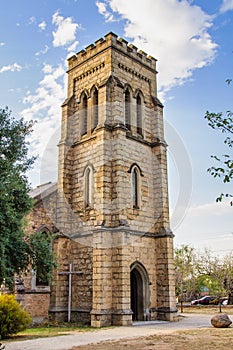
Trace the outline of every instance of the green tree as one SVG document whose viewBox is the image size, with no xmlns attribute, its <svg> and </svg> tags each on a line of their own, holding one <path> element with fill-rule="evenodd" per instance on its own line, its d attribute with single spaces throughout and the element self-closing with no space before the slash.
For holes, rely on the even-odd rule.
<svg viewBox="0 0 233 350">
<path fill-rule="evenodd" d="M 225 294 L 225 290 L 224 288 L 222 279 L 220 278 L 222 262 L 222 259 L 217 256 L 213 255 L 213 254 L 209 249 L 205 249 L 205 250 L 197 255 L 197 261 L 196 270 L 197 280 L 196 287 L 199 292 L 205 288 L 209 291 L 209 294 L 219 296 Z"/>
<path fill-rule="evenodd" d="M 219 277 L 221 280 L 225 290 L 228 297 L 228 304 L 229 304 L 233 305 L 233 252 L 231 252 L 231 253 L 224 257 L 223 262 L 222 260 L 220 275 Z"/>
<path fill-rule="evenodd" d="M 4 109 L 0 109 L 0 285 L 4 282 L 7 287 L 12 287 L 13 283 L 14 274 L 20 274 L 25 271 L 30 261 L 30 247 L 24 238 L 23 221 L 26 214 L 30 211 L 32 204 L 29 194 L 30 187 L 26 175 L 26 171 L 30 169 L 35 159 L 34 157 L 28 157 L 28 145 L 26 141 L 26 137 L 31 134 L 33 125 L 32 121 L 27 122 L 22 119 L 17 120 L 11 116 L 11 112 L 7 107 Z"/>
<path fill-rule="evenodd" d="M 210 251 L 206 250 L 201 255 L 199 259 L 199 264 L 203 267 L 199 270 L 199 274 L 203 276 L 205 275 L 210 282 L 209 287 L 210 293 L 213 293 L 219 296 L 223 296 L 223 295 L 228 297 L 228 303 L 233 305 L 233 254 L 231 253 L 223 257 L 214 256 Z"/>
<path fill-rule="evenodd" d="M 229 109 L 225 114 L 225 116 L 222 112 L 216 113 L 211 112 L 207 111 L 205 117 L 208 121 L 209 126 L 214 129 L 219 131 L 226 136 L 224 140 L 225 145 L 231 149 L 233 145 L 233 114 Z M 232 155 L 229 155 L 227 151 L 227 154 L 220 156 L 212 155 L 211 157 L 216 160 L 218 166 L 213 166 L 208 169 L 208 171 L 213 177 L 217 177 L 221 179 L 224 183 L 228 183 L 232 181 L 233 177 L 233 162 Z M 225 197 L 232 197 L 232 194 L 226 193 L 222 193 L 217 197 L 216 202 L 221 201 Z M 231 80 L 227 79 L 226 83 L 230 84 Z M 231 205 L 233 205 L 233 202 L 231 201 Z"/>
<path fill-rule="evenodd" d="M 193 297 L 195 293 L 195 285 L 196 281 L 195 270 L 195 261 L 196 257 L 194 248 L 187 245 L 183 245 L 180 247 L 175 249 L 175 255 L 174 259 L 175 271 L 176 294 L 179 298 L 181 300 L 185 299 L 189 299 Z"/>
<path fill-rule="evenodd" d="M 223 257 L 215 256 L 210 250 L 206 249 L 202 252 L 197 253 L 194 248 L 187 245 L 185 245 L 175 249 L 175 257 L 176 289 L 177 295 L 179 295 L 182 300 L 199 297 L 200 293 L 205 289 L 207 289 L 209 294 L 219 296 L 228 296 L 228 304 L 233 304 L 233 254 L 231 253 Z"/>
<path fill-rule="evenodd" d="M 32 255 L 31 265 L 33 269 L 36 273 L 37 284 L 48 284 L 52 280 L 53 274 L 53 269 L 57 267 L 57 260 L 54 254 L 52 249 L 53 241 L 53 237 L 46 231 L 42 232 L 38 231 L 28 237 L 29 243 L 31 249 Z"/>
</svg>

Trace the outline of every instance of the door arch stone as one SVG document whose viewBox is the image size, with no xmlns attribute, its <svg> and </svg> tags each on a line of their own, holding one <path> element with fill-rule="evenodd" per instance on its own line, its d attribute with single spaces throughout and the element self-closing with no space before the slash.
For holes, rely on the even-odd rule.
<svg viewBox="0 0 233 350">
<path fill-rule="evenodd" d="M 149 306 L 150 302 L 149 283 L 149 277 L 147 272 L 144 266 L 139 262 L 134 262 L 130 268 L 130 279 L 131 301 L 131 309 L 133 313 L 133 321 L 144 321 L 149 320 Z"/>
</svg>

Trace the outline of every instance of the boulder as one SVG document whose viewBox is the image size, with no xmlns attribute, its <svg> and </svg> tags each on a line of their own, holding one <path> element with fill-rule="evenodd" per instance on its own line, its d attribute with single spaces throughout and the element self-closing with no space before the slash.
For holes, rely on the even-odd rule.
<svg viewBox="0 0 233 350">
<path fill-rule="evenodd" d="M 216 315 L 211 318 L 211 322 L 212 326 L 213 326 L 217 328 L 225 328 L 229 327 L 232 323 L 232 322 L 228 316 L 227 314 L 219 314 L 217 315 Z"/>
</svg>

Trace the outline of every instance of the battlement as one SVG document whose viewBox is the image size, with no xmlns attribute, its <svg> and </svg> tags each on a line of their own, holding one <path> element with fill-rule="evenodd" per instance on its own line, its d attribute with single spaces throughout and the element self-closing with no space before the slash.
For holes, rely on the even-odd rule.
<svg viewBox="0 0 233 350">
<path fill-rule="evenodd" d="M 103 37 L 99 39 L 93 44 L 88 45 L 86 48 L 80 51 L 68 59 L 69 69 L 71 69 L 77 65 L 83 62 L 104 50 L 110 47 L 116 48 L 126 54 L 146 65 L 150 67 L 151 69 L 156 70 L 156 59 L 151 56 L 140 50 L 135 46 L 124 39 L 119 37 L 112 32 L 110 32 Z"/>
</svg>

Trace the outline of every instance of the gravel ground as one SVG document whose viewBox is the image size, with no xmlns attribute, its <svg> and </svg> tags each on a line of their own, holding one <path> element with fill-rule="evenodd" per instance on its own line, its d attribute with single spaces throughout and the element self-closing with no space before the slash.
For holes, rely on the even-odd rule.
<svg viewBox="0 0 233 350">
<path fill-rule="evenodd" d="M 4 344 L 6 350 L 68 350 L 75 346 L 94 344 L 102 341 L 111 340 L 116 340 L 130 338 L 141 337 L 166 333 L 173 332 L 180 329 L 184 330 L 189 329 L 211 327 L 210 320 L 213 315 L 203 314 L 182 314 L 179 322 L 156 321 L 150 322 L 136 322 L 132 327 L 118 327 L 103 329 L 99 329 L 95 331 L 87 332 L 83 333 L 79 332 L 68 335 L 28 340 L 24 341 L 19 341 L 9 342 Z"/>
</svg>

